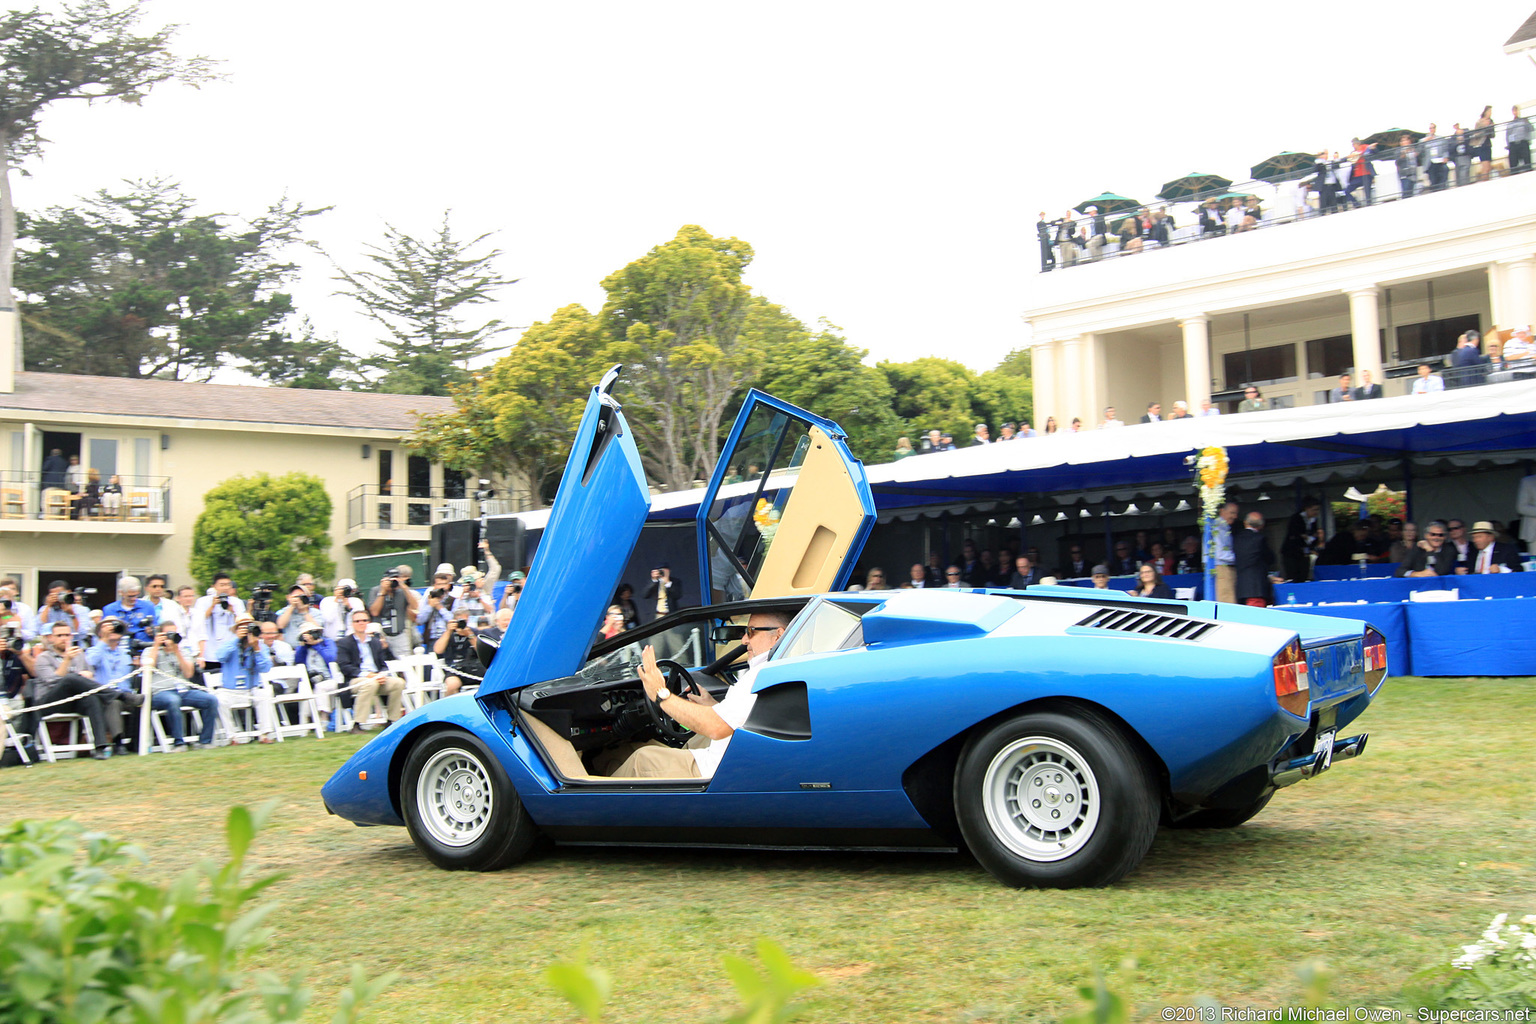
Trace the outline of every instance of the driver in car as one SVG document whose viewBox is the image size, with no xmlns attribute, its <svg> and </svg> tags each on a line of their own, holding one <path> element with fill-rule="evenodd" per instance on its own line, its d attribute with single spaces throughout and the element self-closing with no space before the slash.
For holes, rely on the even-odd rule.
<svg viewBox="0 0 1536 1024">
<path fill-rule="evenodd" d="M 757 696 L 751 692 L 756 675 L 791 619 L 783 612 L 755 612 L 750 615 L 745 640 L 749 666 L 729 688 L 724 699 L 718 702 L 706 692 L 685 697 L 668 692 L 652 646 L 645 647 L 639 674 L 647 699 L 654 701 L 660 711 L 695 733 L 683 749 L 673 748 L 653 739 L 633 750 L 610 775 L 614 777 L 645 778 L 710 778 L 718 766 L 734 731 L 746 722 Z"/>
</svg>

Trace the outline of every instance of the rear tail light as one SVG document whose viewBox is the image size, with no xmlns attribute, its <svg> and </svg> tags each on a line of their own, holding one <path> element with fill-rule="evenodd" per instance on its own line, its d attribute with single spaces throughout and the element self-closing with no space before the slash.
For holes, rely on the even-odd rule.
<svg viewBox="0 0 1536 1024">
<path fill-rule="evenodd" d="M 1384 636 L 1373 628 L 1367 628 L 1364 638 L 1364 681 L 1369 694 L 1374 694 L 1387 675 L 1387 652 Z"/>
<path fill-rule="evenodd" d="M 1299 639 L 1294 639 L 1273 658 L 1273 668 L 1275 691 L 1280 707 L 1298 717 L 1306 717 L 1309 703 L 1309 688 L 1307 664 Z"/>
</svg>

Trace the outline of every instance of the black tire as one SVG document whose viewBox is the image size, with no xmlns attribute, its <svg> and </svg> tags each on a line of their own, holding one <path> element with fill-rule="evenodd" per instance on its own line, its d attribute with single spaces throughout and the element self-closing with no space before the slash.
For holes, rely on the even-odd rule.
<svg viewBox="0 0 1536 1024">
<path fill-rule="evenodd" d="M 1222 829 L 1238 827 L 1252 818 L 1266 807 L 1274 795 L 1274 790 L 1251 803 L 1240 808 L 1210 808 L 1197 811 L 1180 819 L 1169 821 L 1169 827 L 1176 829 Z"/>
<path fill-rule="evenodd" d="M 416 847 L 437 866 L 452 870 L 495 871 L 508 866 L 528 855 L 539 833 L 498 761 L 478 738 L 459 730 L 436 732 L 410 749 L 402 775 L 400 799 L 408 830 Z"/>
<path fill-rule="evenodd" d="M 1109 886 L 1139 865 L 1152 843 L 1159 821 L 1159 800 L 1151 772 L 1143 757 L 1115 722 L 1090 709 L 1041 710 L 1020 715 L 973 737 L 962 752 L 955 775 L 954 795 L 958 823 L 971 852 L 991 874 L 1006 885 L 1051 888 Z M 1025 804 L 1016 800 L 1019 789 L 1040 793 Z"/>
</svg>

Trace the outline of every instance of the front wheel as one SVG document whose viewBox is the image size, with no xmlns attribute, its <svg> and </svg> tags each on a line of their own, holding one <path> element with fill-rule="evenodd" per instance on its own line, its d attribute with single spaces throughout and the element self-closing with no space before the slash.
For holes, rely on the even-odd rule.
<svg viewBox="0 0 1536 1024">
<path fill-rule="evenodd" d="M 1036 711 L 1008 720 L 971 739 L 961 756 L 955 778 L 955 801 L 958 823 L 971 851 L 989 872 L 1006 885 L 1062 888 L 1104 886 L 1117 881 L 1141 862 L 1155 835 L 1160 813 L 1151 774 L 1141 755 L 1115 722 L 1089 709 Z"/>
<path fill-rule="evenodd" d="M 499 870 L 526 856 L 538 833 L 501 766 L 480 740 L 463 731 L 438 732 L 415 746 L 408 755 L 402 777 L 401 800 L 407 827 L 414 843 L 434 864 L 447 869 L 488 871 Z"/>
</svg>

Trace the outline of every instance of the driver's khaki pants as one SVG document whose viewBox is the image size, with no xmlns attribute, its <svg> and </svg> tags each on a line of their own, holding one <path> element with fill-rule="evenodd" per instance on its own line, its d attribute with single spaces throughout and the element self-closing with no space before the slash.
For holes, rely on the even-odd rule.
<svg viewBox="0 0 1536 1024">
<path fill-rule="evenodd" d="M 634 750 L 609 776 L 616 778 L 701 778 L 696 759 L 690 750 L 673 748 L 655 741 L 650 741 Z"/>
</svg>

